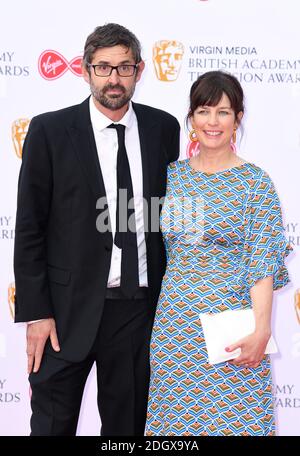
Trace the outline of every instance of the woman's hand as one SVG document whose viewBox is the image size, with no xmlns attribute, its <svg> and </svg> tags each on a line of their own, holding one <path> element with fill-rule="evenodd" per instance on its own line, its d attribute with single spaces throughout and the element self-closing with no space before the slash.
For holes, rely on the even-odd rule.
<svg viewBox="0 0 300 456">
<path fill-rule="evenodd" d="M 241 354 L 236 358 L 228 362 L 238 366 L 253 367 L 258 367 L 262 359 L 263 359 L 265 350 L 270 337 L 271 336 L 270 331 L 255 331 L 255 332 L 231 345 L 225 348 L 226 352 L 231 352 L 239 348 L 241 349 Z"/>
</svg>

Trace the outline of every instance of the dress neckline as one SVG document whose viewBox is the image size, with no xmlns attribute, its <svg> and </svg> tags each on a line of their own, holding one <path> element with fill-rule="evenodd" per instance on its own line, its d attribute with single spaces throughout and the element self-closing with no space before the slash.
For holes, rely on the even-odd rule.
<svg viewBox="0 0 300 456">
<path fill-rule="evenodd" d="M 186 161 L 188 167 L 191 171 L 192 172 L 196 174 L 200 174 L 208 176 L 213 176 L 218 175 L 224 173 L 226 173 L 230 171 L 242 169 L 244 167 L 249 164 L 249 162 L 245 162 L 239 165 L 235 166 L 219 171 L 211 173 L 210 172 L 206 172 L 194 169 L 191 164 L 190 162 L 190 158 L 189 157 Z"/>
</svg>

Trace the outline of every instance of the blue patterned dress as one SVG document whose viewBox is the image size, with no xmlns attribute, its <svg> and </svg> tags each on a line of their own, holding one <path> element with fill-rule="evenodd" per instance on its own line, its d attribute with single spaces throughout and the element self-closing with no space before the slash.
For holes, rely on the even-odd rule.
<svg viewBox="0 0 300 456">
<path fill-rule="evenodd" d="M 272 275 L 275 290 L 288 283 L 288 274 L 284 264 L 284 259 L 291 249 L 284 238 L 279 200 L 271 180 L 265 172 L 249 162 L 227 170 L 211 174 L 194 170 L 187 159 L 169 164 L 167 194 L 161 216 L 161 224 L 168 260 L 155 318 L 150 349 L 151 374 L 146 428 L 145 435 L 211 435 L 215 436 L 240 435 L 274 435 L 275 431 L 273 410 L 272 385 L 269 356 L 265 355 L 258 368 L 237 367 L 227 362 L 209 365 L 199 314 L 203 312 L 218 312 L 251 307 L 250 289 L 258 279 Z M 182 215 L 179 207 L 182 200 L 192 201 L 190 214 L 195 217 L 194 200 L 202 201 L 202 207 L 198 205 L 198 220 Z"/>
</svg>

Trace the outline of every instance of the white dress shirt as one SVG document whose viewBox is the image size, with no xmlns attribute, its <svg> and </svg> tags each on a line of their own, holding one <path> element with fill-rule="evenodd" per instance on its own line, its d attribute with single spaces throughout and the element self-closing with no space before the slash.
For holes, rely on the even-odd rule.
<svg viewBox="0 0 300 456">
<path fill-rule="evenodd" d="M 148 286 L 146 247 L 144 231 L 143 200 L 143 178 L 141 153 L 137 120 L 131 102 L 128 110 L 121 120 L 117 122 L 125 126 L 125 143 L 130 169 L 133 188 L 136 227 L 137 233 L 138 258 L 139 272 L 139 285 L 143 287 Z M 90 115 L 101 169 L 105 187 L 108 207 L 110 217 L 113 239 L 115 234 L 116 224 L 117 182 L 117 163 L 118 141 L 117 132 L 115 129 L 107 128 L 113 122 L 97 109 L 91 95 L 90 100 Z M 120 286 L 121 266 L 121 260 L 122 250 L 113 244 L 110 269 L 107 287 L 114 287 Z"/>
</svg>

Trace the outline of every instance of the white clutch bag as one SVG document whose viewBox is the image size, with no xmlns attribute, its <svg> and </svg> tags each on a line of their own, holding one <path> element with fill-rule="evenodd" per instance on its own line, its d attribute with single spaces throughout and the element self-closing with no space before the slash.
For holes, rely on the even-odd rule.
<svg viewBox="0 0 300 456">
<path fill-rule="evenodd" d="M 241 348 L 229 353 L 225 351 L 225 348 L 253 332 L 255 328 L 255 321 L 254 314 L 252 309 L 242 309 L 240 310 L 229 310 L 214 314 L 201 313 L 200 317 L 205 339 L 208 356 L 208 362 L 211 364 L 215 364 L 236 358 L 241 354 Z M 277 353 L 278 349 L 273 336 L 271 336 L 266 347 L 265 353 L 268 354 Z"/>
</svg>

